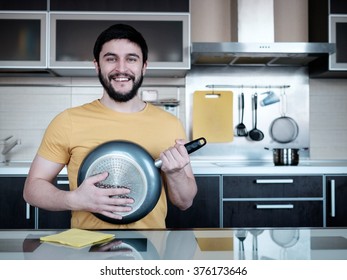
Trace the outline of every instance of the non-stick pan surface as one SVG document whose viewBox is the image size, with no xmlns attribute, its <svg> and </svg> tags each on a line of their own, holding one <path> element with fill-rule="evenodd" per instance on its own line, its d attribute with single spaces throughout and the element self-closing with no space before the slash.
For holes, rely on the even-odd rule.
<svg viewBox="0 0 347 280">
<path fill-rule="evenodd" d="M 106 188 L 122 187 L 131 189 L 129 197 L 133 198 L 135 202 L 131 205 L 132 209 L 130 212 L 118 212 L 122 216 L 122 220 L 113 219 L 97 213 L 93 213 L 95 216 L 104 221 L 115 224 L 125 224 L 137 221 L 147 215 L 155 206 L 160 196 L 162 183 L 160 173 L 160 161 L 154 161 L 150 154 L 143 148 L 137 144 L 132 142 L 118 140 L 120 141 L 111 141 L 100 145 L 90 152 L 83 161 L 80 167 L 78 175 L 78 186 L 83 182 L 85 178 L 107 171 L 109 175 L 106 179 L 98 183 L 97 187 Z M 205 138 L 199 138 L 184 145 L 189 153 L 193 152 L 206 144 Z"/>
</svg>

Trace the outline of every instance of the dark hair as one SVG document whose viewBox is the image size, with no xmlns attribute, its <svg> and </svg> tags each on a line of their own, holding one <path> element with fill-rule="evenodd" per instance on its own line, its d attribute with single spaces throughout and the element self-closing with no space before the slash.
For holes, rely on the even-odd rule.
<svg viewBox="0 0 347 280">
<path fill-rule="evenodd" d="M 94 57 L 97 62 L 99 62 L 99 56 L 103 45 L 107 42 L 114 39 L 127 39 L 132 42 L 136 44 L 141 48 L 143 57 L 143 63 L 147 62 L 148 54 L 148 49 L 147 44 L 141 33 L 136 30 L 132 26 L 124 24 L 116 24 L 111 26 L 102 32 L 98 37 L 95 43 L 93 51 Z"/>
</svg>

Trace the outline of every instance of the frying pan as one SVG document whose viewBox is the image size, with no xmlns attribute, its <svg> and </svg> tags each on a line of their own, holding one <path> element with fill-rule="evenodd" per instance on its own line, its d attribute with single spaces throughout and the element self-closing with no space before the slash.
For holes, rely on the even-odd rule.
<svg viewBox="0 0 347 280">
<path fill-rule="evenodd" d="M 131 205 L 133 209 L 129 212 L 122 212 L 116 213 L 123 216 L 121 220 L 110 218 L 98 213 L 92 213 L 98 218 L 106 222 L 116 224 L 126 224 L 134 222 L 146 216 L 155 206 L 160 196 L 162 183 L 160 173 L 160 168 L 162 163 L 160 159 L 154 161 L 150 154 L 145 149 L 139 145 L 129 141 L 118 140 L 104 143 L 98 146 L 87 155 L 80 166 L 77 180 L 78 186 L 88 177 L 107 171 L 109 174 L 107 178 L 95 186 L 102 188 L 109 188 L 122 187 L 131 189 L 129 197 L 133 198 L 135 202 Z M 206 143 L 206 139 L 202 137 L 185 144 L 185 146 L 189 154 L 203 147 Z"/>
<path fill-rule="evenodd" d="M 281 111 L 281 117 L 277 118 L 271 123 L 270 130 L 270 134 L 273 140 L 279 143 L 289 143 L 293 141 L 297 138 L 299 131 L 299 130 L 298 126 L 296 122 L 293 118 L 286 116 L 286 97 L 285 93 L 282 94 Z"/>
</svg>

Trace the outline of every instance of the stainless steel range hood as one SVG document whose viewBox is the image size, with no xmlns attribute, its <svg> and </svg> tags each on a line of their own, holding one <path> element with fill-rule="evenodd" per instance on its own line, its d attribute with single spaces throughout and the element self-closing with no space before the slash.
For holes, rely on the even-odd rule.
<svg viewBox="0 0 347 280">
<path fill-rule="evenodd" d="M 240 66 L 244 65 L 255 66 L 305 66 L 319 57 L 330 54 L 335 52 L 335 45 L 327 43 L 271 43 L 244 43 L 236 42 L 204 43 L 192 43 L 192 65 L 229 65 Z"/>
<path fill-rule="evenodd" d="M 335 45 L 326 43 L 288 42 L 275 42 L 275 12 L 279 11 L 274 0 L 231 0 L 235 3 L 231 17 L 233 19 L 231 25 L 235 27 L 236 39 L 237 42 L 216 42 L 206 43 L 200 42 L 192 43 L 191 50 L 192 65 L 231 65 L 238 66 L 242 65 L 261 66 L 303 66 L 307 65 L 314 60 L 319 57 L 330 54 L 335 52 Z M 281 27 L 277 22 L 276 27 Z M 293 22 L 296 18 L 291 18 Z M 296 16 L 300 17 L 296 12 Z"/>
</svg>

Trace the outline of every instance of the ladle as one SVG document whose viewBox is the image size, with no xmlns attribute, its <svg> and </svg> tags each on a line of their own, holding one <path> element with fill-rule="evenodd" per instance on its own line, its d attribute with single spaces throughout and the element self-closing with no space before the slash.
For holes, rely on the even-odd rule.
<svg viewBox="0 0 347 280">
<path fill-rule="evenodd" d="M 244 111 L 244 94 L 242 91 L 240 98 L 240 107 L 241 115 L 240 122 L 236 127 L 237 136 L 247 136 L 248 134 L 245 124 L 243 123 Z"/>
<path fill-rule="evenodd" d="M 257 129 L 257 107 L 258 97 L 256 92 L 253 97 L 254 115 L 254 128 L 249 132 L 249 136 L 251 140 L 255 141 L 259 141 L 263 140 L 264 136 L 263 132 L 261 130 Z"/>
<path fill-rule="evenodd" d="M 239 242 L 239 260 L 244 260 L 245 258 L 244 241 L 246 239 L 248 231 L 246 230 L 236 230 L 235 235 L 238 238 Z"/>
</svg>

